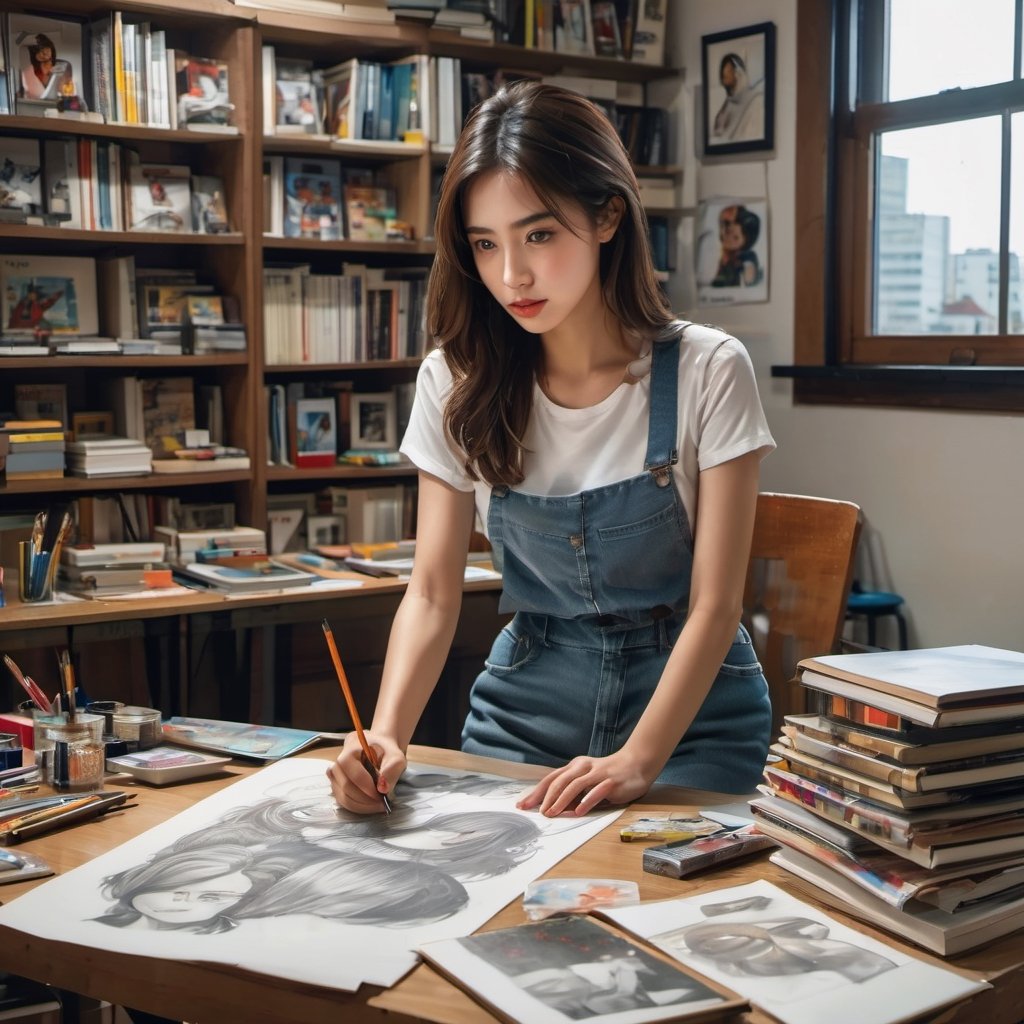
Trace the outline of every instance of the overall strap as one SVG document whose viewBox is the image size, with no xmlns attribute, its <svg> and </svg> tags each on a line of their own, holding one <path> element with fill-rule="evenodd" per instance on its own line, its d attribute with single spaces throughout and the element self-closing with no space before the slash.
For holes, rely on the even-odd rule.
<svg viewBox="0 0 1024 1024">
<path fill-rule="evenodd" d="M 653 342 L 650 387 L 650 399 L 648 441 L 644 469 L 651 472 L 662 487 L 668 484 L 671 474 L 670 467 L 677 462 L 678 374 L 680 341 L 686 325 L 675 323 L 659 335 Z"/>
</svg>

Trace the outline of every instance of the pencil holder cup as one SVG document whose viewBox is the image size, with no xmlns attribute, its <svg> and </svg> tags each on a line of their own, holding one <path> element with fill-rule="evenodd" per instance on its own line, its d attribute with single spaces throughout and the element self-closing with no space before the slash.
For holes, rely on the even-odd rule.
<svg viewBox="0 0 1024 1024">
<path fill-rule="evenodd" d="M 60 557 L 60 550 L 62 545 L 58 542 L 50 552 L 36 551 L 32 541 L 20 541 L 19 546 L 19 597 L 24 602 L 37 602 L 51 600 L 56 572 Z"/>
<path fill-rule="evenodd" d="M 105 751 L 102 739 L 103 716 L 77 712 L 70 720 L 62 714 L 46 715 L 39 712 L 34 719 L 34 743 L 37 762 L 45 782 L 56 789 L 74 791 L 89 791 L 101 788 L 104 779 Z"/>
</svg>

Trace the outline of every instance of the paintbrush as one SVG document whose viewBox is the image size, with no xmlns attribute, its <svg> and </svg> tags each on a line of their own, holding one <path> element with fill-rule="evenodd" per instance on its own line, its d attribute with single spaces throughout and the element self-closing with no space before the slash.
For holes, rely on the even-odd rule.
<svg viewBox="0 0 1024 1024">
<path fill-rule="evenodd" d="M 36 706 L 47 714 L 51 714 L 53 710 L 50 703 L 43 692 L 33 680 L 22 673 L 19 667 L 8 654 L 4 654 L 3 659 L 8 668 Z"/>
<path fill-rule="evenodd" d="M 379 758 L 369 745 L 366 739 L 350 686 L 338 652 L 330 625 L 326 618 L 321 622 L 338 680 L 363 753 L 363 760 L 376 788 L 379 782 Z M 391 814 L 391 805 L 386 795 L 378 791 L 386 813 Z"/>
</svg>

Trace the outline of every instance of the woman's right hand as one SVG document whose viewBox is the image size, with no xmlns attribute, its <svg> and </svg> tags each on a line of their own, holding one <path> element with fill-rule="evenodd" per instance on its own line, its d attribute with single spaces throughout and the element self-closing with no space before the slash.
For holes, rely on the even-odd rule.
<svg viewBox="0 0 1024 1024">
<path fill-rule="evenodd" d="M 372 777 L 365 764 L 365 758 L 357 734 L 353 731 L 347 735 L 342 751 L 327 771 L 333 795 L 339 806 L 351 812 L 365 814 L 380 813 L 385 809 L 380 795 L 390 793 L 408 764 L 405 753 L 391 737 L 371 732 L 364 733 L 369 746 L 380 757 L 380 768 L 378 772 L 378 789 L 374 788 Z"/>
</svg>

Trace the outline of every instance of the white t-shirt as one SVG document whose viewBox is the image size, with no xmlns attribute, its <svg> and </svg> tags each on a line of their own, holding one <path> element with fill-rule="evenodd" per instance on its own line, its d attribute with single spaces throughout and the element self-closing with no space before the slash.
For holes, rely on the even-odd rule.
<svg viewBox="0 0 1024 1024">
<path fill-rule="evenodd" d="M 689 324 L 681 338 L 678 383 L 678 461 L 673 474 L 692 529 L 694 525 L 698 473 L 755 450 L 766 456 L 775 446 L 763 412 L 749 355 L 738 340 L 714 328 Z M 647 446 L 650 381 L 648 358 L 639 381 L 623 383 L 597 405 L 573 410 L 554 404 L 535 383 L 532 410 L 525 436 L 524 479 L 515 490 L 542 496 L 566 496 L 623 480 L 642 473 Z M 428 354 L 419 371 L 414 405 L 400 450 L 418 467 L 463 491 L 475 490 L 477 511 L 485 533 L 491 486 L 467 477 L 459 454 L 451 447 L 443 428 L 443 405 L 451 389 L 451 376 L 440 350 Z"/>
</svg>

